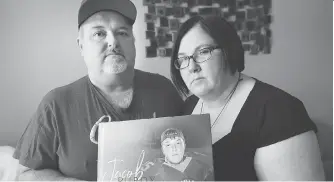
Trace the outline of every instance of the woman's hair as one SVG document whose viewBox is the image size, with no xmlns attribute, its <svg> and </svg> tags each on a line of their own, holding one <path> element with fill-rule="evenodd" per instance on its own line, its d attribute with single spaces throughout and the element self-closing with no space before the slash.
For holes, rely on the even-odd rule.
<svg viewBox="0 0 334 182">
<path fill-rule="evenodd" d="M 196 25 L 199 24 L 203 30 L 207 32 L 218 45 L 226 55 L 226 59 L 222 59 L 226 68 L 230 70 L 233 75 L 236 71 L 240 72 L 244 70 L 244 50 L 240 39 L 236 31 L 231 24 L 230 24 L 220 16 L 194 16 L 182 24 L 177 34 L 176 39 L 174 43 L 170 64 L 171 77 L 174 84 L 176 88 L 179 92 L 182 97 L 187 97 L 189 94 L 189 90 L 185 84 L 180 74 L 180 70 L 176 69 L 174 65 L 174 61 L 178 58 L 179 47 L 182 39 L 187 32 Z"/>
</svg>

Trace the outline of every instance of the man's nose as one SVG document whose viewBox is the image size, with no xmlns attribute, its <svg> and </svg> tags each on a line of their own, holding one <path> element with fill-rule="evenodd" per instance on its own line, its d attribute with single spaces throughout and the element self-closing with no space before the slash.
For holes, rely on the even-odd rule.
<svg viewBox="0 0 334 182">
<path fill-rule="evenodd" d="M 107 40 L 108 48 L 110 49 L 114 49 L 119 47 L 119 43 L 116 37 L 113 33 L 109 33 L 111 34 L 108 34 L 106 40 Z"/>
</svg>

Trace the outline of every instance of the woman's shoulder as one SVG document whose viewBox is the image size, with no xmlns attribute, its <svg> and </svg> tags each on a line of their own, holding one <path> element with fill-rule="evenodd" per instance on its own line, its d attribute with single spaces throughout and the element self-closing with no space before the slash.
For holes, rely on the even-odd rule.
<svg viewBox="0 0 334 182">
<path fill-rule="evenodd" d="M 280 88 L 254 78 L 256 82 L 255 83 L 254 87 L 249 96 L 254 98 L 254 100 L 261 100 L 263 103 L 264 104 L 268 102 L 278 101 L 283 102 L 301 102 L 298 98 L 292 95 L 286 91 Z"/>
</svg>

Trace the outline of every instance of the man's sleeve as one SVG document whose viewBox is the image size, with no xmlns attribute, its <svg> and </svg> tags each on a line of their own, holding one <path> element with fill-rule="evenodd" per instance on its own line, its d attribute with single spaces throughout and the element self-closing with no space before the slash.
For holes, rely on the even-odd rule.
<svg viewBox="0 0 334 182">
<path fill-rule="evenodd" d="M 169 102 L 170 109 L 174 110 L 173 111 L 173 116 L 181 116 L 184 106 L 185 102 L 184 101 L 178 92 L 176 88 L 171 81 L 166 78 L 165 79 L 165 89 L 169 94 L 168 93 L 168 98 L 166 98 L 166 102 Z"/>
<path fill-rule="evenodd" d="M 21 137 L 17 143 L 15 151 L 13 155 L 14 158 L 18 159 L 20 164 L 29 168 L 37 170 L 40 169 L 58 169 L 58 161 L 57 152 L 59 144 L 55 123 L 55 117 L 52 111 L 51 107 L 44 105 L 40 105 L 37 111 L 31 119 L 29 123 Z"/>
</svg>

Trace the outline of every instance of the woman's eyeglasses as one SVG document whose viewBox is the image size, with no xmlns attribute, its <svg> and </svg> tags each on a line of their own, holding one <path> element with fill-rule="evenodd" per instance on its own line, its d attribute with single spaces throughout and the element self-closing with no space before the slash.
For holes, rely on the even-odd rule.
<svg viewBox="0 0 334 182">
<path fill-rule="evenodd" d="M 192 55 L 190 56 L 186 56 L 180 57 L 174 61 L 174 66 L 175 64 L 176 69 L 183 69 L 189 66 L 190 60 L 191 59 L 192 59 L 197 63 L 202 63 L 210 59 L 212 55 L 212 51 L 216 49 L 220 48 L 218 45 L 210 47 L 204 48 L 203 48 L 197 51 Z"/>
</svg>

